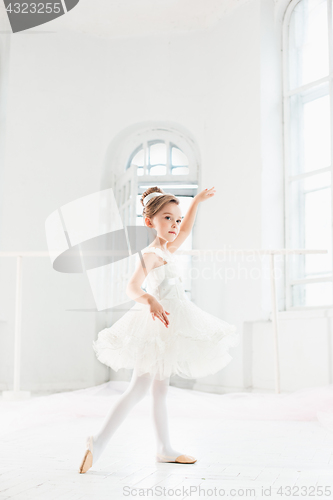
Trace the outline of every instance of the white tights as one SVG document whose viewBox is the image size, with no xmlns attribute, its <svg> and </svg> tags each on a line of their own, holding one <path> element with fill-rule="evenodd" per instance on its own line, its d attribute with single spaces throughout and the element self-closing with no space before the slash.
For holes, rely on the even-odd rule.
<svg viewBox="0 0 333 500">
<path fill-rule="evenodd" d="M 108 413 L 100 430 L 93 437 L 93 465 L 97 461 L 107 445 L 110 439 L 135 405 L 144 398 L 151 386 L 152 402 L 152 413 L 157 444 L 157 453 L 174 457 L 175 458 L 182 454 L 171 447 L 169 434 L 168 423 L 166 400 L 170 377 L 163 380 L 156 379 L 155 376 L 148 373 L 138 376 L 135 367 L 128 387 Z"/>
</svg>

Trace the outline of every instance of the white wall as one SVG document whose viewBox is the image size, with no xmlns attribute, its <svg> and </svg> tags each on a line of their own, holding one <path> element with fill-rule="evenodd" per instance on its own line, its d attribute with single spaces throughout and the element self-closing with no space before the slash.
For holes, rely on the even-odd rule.
<svg viewBox="0 0 333 500">
<path fill-rule="evenodd" d="M 280 313 L 279 322 L 279 345 L 280 359 L 279 363 L 280 381 L 280 391 L 285 392 L 290 392 L 309 387 L 324 386 L 332 383 L 333 378 L 332 351 L 332 311 L 318 310 L 309 311 L 286 311 Z M 248 388 L 253 388 L 257 391 L 275 391 L 275 368 L 274 337 L 271 323 L 264 322 L 247 323 L 248 356 L 245 361 L 244 369 L 249 375 L 247 380 Z"/>
<path fill-rule="evenodd" d="M 67 33 L 22 34 L 11 36 L 11 42 L 6 130 L 6 154 L 2 177 L 5 183 L 0 216 L 2 250 L 47 250 L 44 223 L 49 214 L 64 204 L 105 187 L 106 152 L 113 139 L 126 127 L 149 120 L 172 121 L 187 129 L 195 138 L 200 150 L 201 168 L 200 188 L 215 186 L 218 194 L 200 207 L 193 233 L 194 248 L 257 248 L 283 245 L 281 111 L 279 75 L 280 57 L 273 0 L 252 0 L 225 14 L 210 29 L 181 34 L 174 33 L 109 40 L 81 34 Z M 32 258 L 24 261 L 23 355 L 22 388 L 26 390 L 53 390 L 72 389 L 101 383 L 109 378 L 109 369 L 97 361 L 90 344 L 105 323 L 104 313 L 74 312 L 69 309 L 94 309 L 94 303 L 85 275 L 61 274 L 53 271 L 48 258 Z M 254 263 L 240 259 L 234 262 L 205 263 L 210 269 L 227 267 L 230 279 L 203 280 L 194 284 L 194 302 L 202 308 L 236 325 L 242 334 L 244 322 L 266 317 L 271 307 L 267 298 L 268 280 L 250 273 L 254 267 L 261 269 L 260 258 Z M 14 319 L 15 261 L 2 258 L 0 292 L 0 349 L 0 389 L 11 389 Z M 234 360 L 218 374 L 197 381 L 196 388 L 221 391 L 242 390 L 246 385 L 247 344 L 232 350 Z"/>
</svg>

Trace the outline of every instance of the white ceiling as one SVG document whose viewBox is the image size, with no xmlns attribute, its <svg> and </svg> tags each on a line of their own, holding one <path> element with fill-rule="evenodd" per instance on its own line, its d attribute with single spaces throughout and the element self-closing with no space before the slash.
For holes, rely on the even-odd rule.
<svg viewBox="0 0 333 500">
<path fill-rule="evenodd" d="M 250 0 L 80 0 L 76 7 L 66 14 L 48 23 L 29 30 L 30 32 L 35 31 L 76 32 L 107 39 L 146 36 L 157 34 L 164 34 L 181 33 L 207 29 L 218 23 L 222 16 L 242 5 Z M 11 30 L 2 1 L 0 5 L 1 17 L 1 29 Z"/>
</svg>

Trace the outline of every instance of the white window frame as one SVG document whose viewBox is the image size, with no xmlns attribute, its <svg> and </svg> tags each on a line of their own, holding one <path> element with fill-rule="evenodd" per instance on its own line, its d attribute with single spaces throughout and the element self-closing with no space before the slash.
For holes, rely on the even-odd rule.
<svg viewBox="0 0 333 500">
<path fill-rule="evenodd" d="M 329 73 L 328 76 L 301 86 L 289 90 L 289 25 L 292 13 L 295 7 L 302 0 L 292 0 L 286 9 L 283 21 L 282 38 L 282 60 L 283 94 L 284 134 L 284 168 L 285 190 L 285 236 L 286 248 L 291 248 L 290 235 L 291 218 L 290 211 L 290 184 L 292 180 L 296 180 L 323 173 L 324 172 L 331 171 L 331 208 L 333 213 L 333 122 L 333 46 L 332 19 L 332 0 L 327 0 L 328 12 Z M 291 149 L 290 145 L 291 135 L 290 106 L 290 98 L 294 95 L 309 90 L 318 86 L 324 83 L 328 83 L 330 100 L 331 140 L 331 166 L 297 175 L 291 175 Z M 291 265 L 289 259 L 293 257 L 286 256 L 285 264 L 285 286 L 286 310 L 305 310 L 331 308 L 331 306 L 322 305 L 320 306 L 292 306 L 292 285 L 330 281 L 333 289 L 333 271 L 330 277 L 299 279 L 300 280 L 291 279 Z"/>
</svg>

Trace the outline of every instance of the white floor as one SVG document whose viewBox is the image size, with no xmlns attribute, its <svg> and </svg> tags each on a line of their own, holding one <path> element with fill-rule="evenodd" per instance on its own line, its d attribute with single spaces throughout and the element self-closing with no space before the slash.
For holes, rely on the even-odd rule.
<svg viewBox="0 0 333 500">
<path fill-rule="evenodd" d="M 137 405 L 113 437 L 100 460 L 85 474 L 79 474 L 78 470 L 85 448 L 85 438 L 100 427 L 105 412 L 126 386 L 118 383 L 118 393 L 98 399 L 100 404 L 103 399 L 103 410 L 99 416 L 84 416 L 94 411 L 92 400 L 81 393 L 81 403 L 76 405 L 78 414 L 64 411 L 59 399 L 59 415 L 51 403 L 58 400 L 51 396 L 44 398 L 44 422 L 38 409 L 33 422 L 33 405 L 27 413 L 24 409 L 29 403 L 19 403 L 20 419 L 16 419 L 16 431 L 12 426 L 1 439 L 0 499 L 34 500 L 69 499 L 154 498 L 210 498 L 234 497 L 279 499 L 296 496 L 303 498 L 330 498 L 333 494 L 333 432 L 325 428 L 317 421 L 246 420 L 221 418 L 219 411 L 214 412 L 214 402 L 223 395 L 206 395 L 172 387 L 168 396 L 170 428 L 172 446 L 198 458 L 196 464 L 156 464 L 154 458 L 155 440 L 150 411 L 150 395 Z M 2 416 L 10 409 L 7 417 L 11 415 L 16 403 L 1 401 Z M 49 416 L 45 411 L 49 400 Z M 84 404 L 89 405 L 85 413 Z"/>
</svg>

